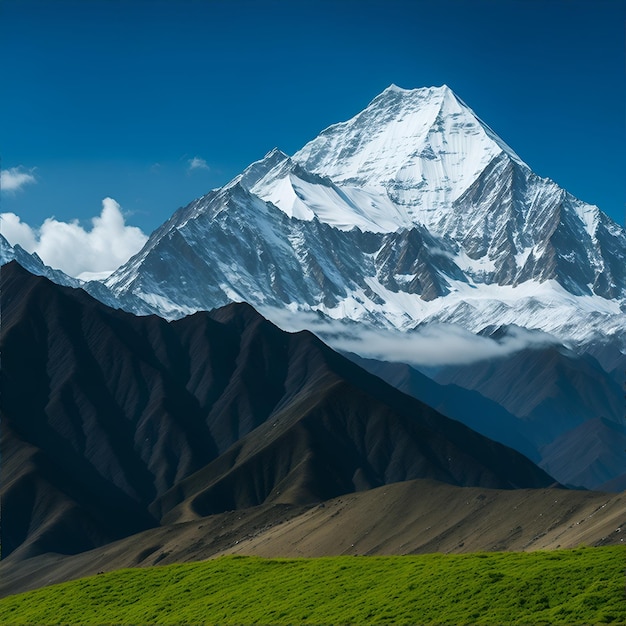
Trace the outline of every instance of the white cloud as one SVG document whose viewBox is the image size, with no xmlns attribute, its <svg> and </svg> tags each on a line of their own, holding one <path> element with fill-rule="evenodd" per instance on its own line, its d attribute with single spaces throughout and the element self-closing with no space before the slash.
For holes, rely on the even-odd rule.
<svg viewBox="0 0 626 626">
<path fill-rule="evenodd" d="M 283 329 L 291 332 L 307 328 L 336 350 L 355 353 L 366 358 L 405 363 L 418 367 L 436 367 L 444 365 L 467 364 L 486 359 L 505 357 L 527 348 L 538 348 L 557 343 L 555 337 L 540 331 L 532 331 L 515 327 L 509 327 L 506 334 L 498 340 L 475 334 L 456 325 L 442 324 L 429 324 L 410 331 L 384 330 L 363 324 L 333 320 L 312 312 L 295 312 L 267 307 L 260 309 L 263 315 Z"/>
<path fill-rule="evenodd" d="M 501 358 L 527 348 L 544 346 L 556 341 L 543 333 L 538 336 L 531 332 L 520 329 L 510 330 L 508 335 L 497 341 L 493 339 L 474 334 L 458 326 L 449 325 L 432 324 L 406 333 L 370 329 L 358 334 L 338 337 L 327 337 L 335 349 L 353 352 L 368 357 L 384 360 L 400 361 L 417 366 L 428 366 L 433 367 L 452 364 L 467 364 L 486 359 Z"/>
<path fill-rule="evenodd" d="M 36 248 L 37 242 L 36 234 L 30 226 L 21 221 L 17 215 L 9 212 L 0 214 L 0 233 L 13 245 L 19 244 L 24 250 L 32 251 Z"/>
<path fill-rule="evenodd" d="M 19 166 L 0 171 L 0 190 L 14 192 L 20 190 L 25 184 L 32 184 L 36 182 L 36 178 L 32 172 L 27 170 L 21 166 Z"/>
<path fill-rule="evenodd" d="M 189 171 L 198 170 L 198 169 L 203 170 L 210 170 L 209 166 L 205 160 L 197 156 L 192 157 L 194 158 L 188 160 L 189 167 Z"/>
<path fill-rule="evenodd" d="M 111 273 L 142 248 L 148 237 L 137 227 L 127 226 L 119 204 L 113 198 L 105 198 L 102 203 L 102 210 L 100 215 L 91 219 L 92 229 L 84 229 L 77 220 L 67 223 L 48 217 L 39 228 L 33 228 L 20 220 L 18 216 L 12 213 L 0 214 L 0 226 L 3 236 L 13 245 L 18 244 L 31 253 L 36 252 L 47 265 L 60 269 L 71 276 L 82 278 L 90 278 L 95 275 L 102 277 Z"/>
</svg>

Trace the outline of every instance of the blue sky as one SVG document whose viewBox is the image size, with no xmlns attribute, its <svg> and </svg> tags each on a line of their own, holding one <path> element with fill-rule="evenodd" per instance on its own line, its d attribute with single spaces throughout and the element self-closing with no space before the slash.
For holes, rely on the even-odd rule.
<svg viewBox="0 0 626 626">
<path fill-rule="evenodd" d="M 224 183 L 276 145 L 290 155 L 328 125 L 352 117 L 391 82 L 406 88 L 447 84 L 540 175 L 550 177 L 578 197 L 597 206 L 624 224 L 626 153 L 625 1 L 619 0 L 288 0 L 73 0 L 1 0 L 0 5 L 0 50 L 3 61 L 3 89 L 0 105 L 2 170 L 31 178 L 13 190 L 3 189 L 0 212 L 12 212 L 35 228 L 52 215 L 60 221 L 80 220 L 85 227 L 101 211 L 103 198 L 110 197 L 120 204 L 128 222 L 150 233 L 180 206 Z"/>
</svg>

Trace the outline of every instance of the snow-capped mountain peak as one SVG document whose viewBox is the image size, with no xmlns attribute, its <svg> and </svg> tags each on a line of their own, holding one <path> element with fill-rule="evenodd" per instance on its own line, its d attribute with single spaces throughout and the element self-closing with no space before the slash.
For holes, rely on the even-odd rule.
<svg viewBox="0 0 626 626">
<path fill-rule="evenodd" d="M 373 188 L 384 192 L 397 205 L 405 206 L 413 223 L 430 223 L 427 214 L 449 205 L 463 195 L 491 162 L 503 153 L 523 167 L 521 159 L 446 86 L 407 90 L 392 85 L 375 98 L 364 110 L 349 120 L 329 127 L 294 155 L 293 159 L 308 170 L 331 178 L 335 183 L 350 187 Z"/>
<path fill-rule="evenodd" d="M 422 224 L 434 229 L 446 216 L 455 200 L 463 196 L 496 161 L 513 162 L 524 171 L 530 171 L 513 151 L 446 86 L 409 90 L 392 85 L 374 99 L 366 109 L 348 121 L 329 127 L 290 159 L 276 148 L 235 178 L 264 200 L 271 202 L 289 216 L 304 220 L 318 219 L 344 231 L 353 228 L 371 232 L 391 232 Z"/>
<path fill-rule="evenodd" d="M 243 299 L 255 306 L 322 313 L 332 318 L 362 322 L 378 328 L 410 329 L 429 321 L 458 324 L 473 333 L 490 324 L 515 324 L 556 334 L 560 339 L 582 344 L 590 337 L 625 335 L 626 317 L 620 308 L 626 301 L 626 232 L 597 209 L 578 200 L 550 180 L 538 176 L 446 86 L 408 90 L 391 85 L 353 118 L 329 127 L 291 157 L 275 148 L 228 184 L 189 204 L 153 233 L 143 250 L 105 282 L 117 295 L 133 294 L 170 317 Z"/>
</svg>

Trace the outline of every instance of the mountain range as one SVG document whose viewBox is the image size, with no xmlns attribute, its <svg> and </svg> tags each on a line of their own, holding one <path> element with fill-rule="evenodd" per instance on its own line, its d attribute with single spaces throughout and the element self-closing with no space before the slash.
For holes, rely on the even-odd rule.
<svg viewBox="0 0 626 626">
<path fill-rule="evenodd" d="M 595 207 L 578 200 L 548 179 L 539 177 L 447 87 L 410 90 L 390 86 L 354 118 L 328 128 L 291 157 L 276 148 L 229 183 L 179 210 L 153 234 L 142 250 L 104 282 L 120 300 L 133 295 L 169 318 L 222 306 L 232 301 L 247 301 L 273 319 L 272 307 L 293 314 L 312 310 L 334 320 L 351 320 L 363 325 L 409 331 L 425 323 L 455 324 L 475 333 L 495 324 L 542 330 L 583 351 L 589 343 L 616 342 L 626 351 L 626 231 Z"/>
<path fill-rule="evenodd" d="M 515 447 L 540 463 L 564 449 L 579 450 L 575 458 L 586 459 L 586 467 L 575 470 L 570 453 L 550 468 L 561 482 L 595 488 L 615 480 L 624 483 L 621 444 L 624 438 L 622 386 L 626 362 L 626 233 L 597 208 L 579 201 L 549 180 L 540 177 L 447 87 L 406 90 L 391 85 L 351 120 L 329 127 L 290 158 L 276 148 L 229 183 L 180 209 L 150 237 L 144 248 L 104 282 L 82 282 L 44 265 L 40 258 L 0 238 L 0 260 L 16 260 L 28 270 L 66 286 L 81 287 L 103 303 L 141 315 L 155 313 L 170 319 L 236 302 L 247 302 L 286 330 L 309 328 L 335 348 L 388 362 L 406 362 L 421 369 L 444 366 L 449 374 L 437 374 L 451 399 L 462 386 L 500 405 L 485 422 L 487 435 Z M 449 377 L 450 368 L 482 360 L 486 384 L 479 387 L 468 376 Z M 542 408 L 509 407 L 502 397 L 492 397 L 489 388 L 511 389 L 519 404 L 539 397 Z M 579 452 L 590 430 L 612 445 L 596 445 L 592 458 Z M 453 417 L 475 426 L 467 410 Z M 501 409 L 517 419 L 496 418 Z"/>
<path fill-rule="evenodd" d="M 82 282 L 44 266 L 39 258 L 0 240 L 0 261 L 16 259 L 32 272 L 70 286 L 81 286 L 104 303 L 142 315 L 156 313 L 169 319 L 235 302 L 247 302 L 287 329 L 312 327 L 333 346 L 337 335 L 357 338 L 367 329 L 400 331 L 409 338 L 425 327 L 462 328 L 476 335 L 490 328 L 514 327 L 545 332 L 545 339 L 594 356 L 611 372 L 622 367 L 626 344 L 626 231 L 597 208 L 577 199 L 550 180 L 539 176 L 447 87 L 405 90 L 392 85 L 352 119 L 329 127 L 291 157 L 275 148 L 227 184 L 184 206 L 152 233 L 144 248 L 103 282 Z M 397 354 L 372 354 L 362 345 L 359 354 L 397 360 Z"/>
<path fill-rule="evenodd" d="M 3 320 L 0 345 L 3 357 L 0 385 L 2 396 L 2 558 L 26 559 L 45 553 L 75 554 L 153 527 L 270 503 L 301 505 L 321 502 L 340 495 L 422 477 L 454 485 L 507 489 L 551 486 L 556 481 L 521 454 L 482 436 L 401 392 L 339 355 L 306 330 L 292 335 L 280 330 L 245 304 L 235 304 L 168 322 L 156 316 L 140 317 L 104 306 L 82 290 L 58 286 L 47 279 L 31 275 L 14 261 L 2 267 L 1 284 Z"/>
<path fill-rule="evenodd" d="M 169 322 L 155 315 L 140 317 L 105 306 L 80 289 L 59 286 L 42 277 L 32 275 L 14 261 L 4 266 L 1 275 L 3 322 L 1 330 L 2 462 L 0 469 L 2 504 L 2 594 L 90 573 L 97 564 L 150 565 L 172 558 L 194 559 L 236 549 L 242 539 L 251 540 L 262 551 L 312 539 L 317 520 L 337 530 L 332 548 L 324 532 L 310 554 L 340 553 L 362 510 L 382 506 L 358 532 L 364 551 L 381 554 L 403 541 L 409 551 L 427 551 L 435 545 L 462 548 L 467 537 L 468 549 L 502 549 L 556 542 L 567 546 L 583 537 L 597 545 L 619 541 L 618 531 L 605 529 L 622 523 L 621 496 L 566 490 L 523 455 L 475 432 L 377 378 L 326 346 L 310 332 L 285 333 L 245 304 L 234 304 Z M 404 531 L 388 528 L 391 512 L 396 520 L 404 506 Z M 542 510 L 551 518 L 551 533 L 536 534 L 543 525 Z M 573 517 L 592 516 L 603 511 L 581 529 Z M 530 505 L 537 511 L 535 522 L 527 518 Z M 416 542 L 414 532 L 424 530 L 425 541 Z M 469 540 L 480 521 L 481 537 Z M 363 494 L 355 499 L 342 500 L 349 494 Z M 427 522 L 438 519 L 436 532 Z"/>
<path fill-rule="evenodd" d="M 0 236 L 2 451 L 2 570 L 15 582 L 0 585 L 3 594 L 92 572 L 96 564 L 147 565 L 238 551 L 274 555 L 355 553 L 534 548 L 617 542 L 624 522 L 621 495 L 566 489 L 572 487 L 616 491 L 626 488 L 623 376 L 626 369 L 626 232 L 603 213 L 538 175 L 447 87 L 406 90 L 391 85 L 354 118 L 327 128 L 291 157 L 276 148 L 225 185 L 179 209 L 151 235 L 144 248 L 104 281 L 84 282 L 68 276 Z"/>
</svg>

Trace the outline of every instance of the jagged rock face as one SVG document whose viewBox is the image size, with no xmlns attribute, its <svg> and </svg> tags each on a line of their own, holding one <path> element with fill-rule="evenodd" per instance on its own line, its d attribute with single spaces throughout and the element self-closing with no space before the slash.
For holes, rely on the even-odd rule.
<svg viewBox="0 0 626 626">
<path fill-rule="evenodd" d="M 256 305 L 283 306 L 288 305 L 333 308 L 352 293 L 368 289 L 368 278 L 377 276 L 381 284 L 392 291 L 416 294 L 426 301 L 449 292 L 443 273 L 464 281 L 463 274 L 450 258 L 453 249 L 418 226 L 389 233 L 364 233 L 357 229 L 349 231 L 338 229 L 316 219 L 308 221 L 290 218 L 273 204 L 263 202 L 238 183 L 208 198 L 206 204 L 182 214 L 165 234 L 156 238 L 153 244 L 131 262 L 140 268 L 136 273 L 117 274 L 108 281 L 109 287 L 123 294 L 130 292 L 145 298 L 152 304 L 158 304 L 148 296 L 154 293 L 172 303 L 182 302 L 192 310 L 224 305 L 231 301 L 246 301 Z"/>
<path fill-rule="evenodd" d="M 405 209 L 410 222 L 423 224 L 435 235 L 454 240 L 470 259 L 493 265 L 491 271 L 477 275 L 467 267 L 469 277 L 479 282 L 512 285 L 531 280 L 543 281 L 554 279 L 575 295 L 594 294 L 610 299 L 620 292 L 623 299 L 626 285 L 623 272 L 610 291 L 601 287 L 615 274 L 605 269 L 611 258 L 625 258 L 626 240 L 623 229 L 598 230 L 599 223 L 606 223 L 607 218 L 596 209 L 579 201 L 550 181 L 537 176 L 447 88 L 410 91 L 391 88 L 376 98 L 366 110 L 348 122 L 330 127 L 293 157 L 295 161 L 341 185 L 374 188 Z M 602 246 L 613 249 L 614 255 L 603 255 Z M 398 227 L 407 225 L 399 220 Z"/>
<path fill-rule="evenodd" d="M 385 235 L 382 239 L 382 244 L 376 255 L 376 277 L 383 286 L 393 292 L 403 291 L 410 294 L 417 294 L 426 302 L 449 293 L 449 286 L 442 276 L 446 276 L 462 282 L 467 280 L 460 269 L 449 256 L 445 254 L 446 249 L 443 243 L 436 240 L 422 227 L 414 227 Z"/>
<path fill-rule="evenodd" d="M 291 158 L 275 149 L 229 184 L 189 204 L 153 234 L 143 250 L 105 282 L 122 302 L 133 295 L 170 318 L 240 300 L 259 306 L 318 311 L 332 317 L 370 323 L 378 327 L 409 329 L 424 321 L 446 321 L 476 332 L 488 324 L 514 323 L 556 334 L 562 340 L 579 343 L 626 334 L 626 233 L 599 210 L 576 199 L 549 180 L 539 177 L 447 87 L 405 90 L 392 86 L 374 99 L 366 109 L 348 121 L 329 127 Z"/>
<path fill-rule="evenodd" d="M 24 268 L 33 274 L 46 277 L 55 282 L 66 286 L 77 287 L 81 286 L 82 282 L 65 274 L 61 271 L 46 266 L 37 254 L 31 254 L 25 251 L 21 246 L 17 245 L 13 246 L 0 234 L 0 266 L 15 260 Z"/>
</svg>

